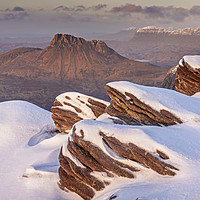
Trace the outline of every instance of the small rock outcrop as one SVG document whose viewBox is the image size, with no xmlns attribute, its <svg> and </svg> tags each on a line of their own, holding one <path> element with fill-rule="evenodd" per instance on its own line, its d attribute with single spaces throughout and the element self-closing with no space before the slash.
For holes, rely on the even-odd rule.
<svg viewBox="0 0 200 200">
<path fill-rule="evenodd" d="M 179 92 L 190 96 L 196 94 L 194 93 L 200 92 L 200 67 L 199 69 L 200 63 L 200 56 L 184 56 L 180 61 L 178 66 L 174 67 L 171 69 L 170 69 L 165 78 L 162 85 L 164 88 L 173 89 L 174 89 Z"/>
<path fill-rule="evenodd" d="M 99 99 L 74 92 L 68 92 L 60 95 L 55 99 L 53 107 L 51 109 L 52 113 L 52 117 L 54 121 L 55 125 L 60 132 L 68 133 L 68 132 L 72 127 L 75 123 L 83 119 L 92 119 L 94 120 L 104 113 L 105 113 L 105 108 L 107 107 L 108 103 L 108 102 Z"/>
<path fill-rule="evenodd" d="M 116 89 L 108 85 L 105 86 L 105 87 L 111 99 L 110 105 L 106 108 L 106 111 L 109 115 L 117 117 L 124 121 L 126 123 L 130 125 L 150 125 L 159 126 L 163 125 L 166 126 L 173 125 L 177 123 L 183 123 L 180 119 L 170 112 L 164 109 L 160 109 L 160 111 L 157 111 L 137 98 L 134 94 L 128 92 L 128 91 L 123 94 Z"/>
<path fill-rule="evenodd" d="M 68 112 L 67 110 L 72 111 L 77 114 L 85 112 L 93 114 L 84 118 L 79 116 L 82 120 L 74 124 L 60 152 L 59 159 L 60 164 L 59 173 L 60 180 L 58 184 L 61 189 L 65 190 L 69 190 L 76 193 L 84 199 L 89 200 L 93 198 L 97 191 L 102 191 L 110 184 L 116 180 L 116 177 L 121 178 L 133 179 L 138 177 L 137 174 L 149 173 L 154 172 L 163 176 L 175 176 L 182 166 L 177 164 L 178 155 L 153 139 L 145 132 L 147 126 L 150 134 L 164 126 L 168 126 L 196 120 L 200 122 L 200 117 L 197 110 L 199 104 L 195 107 L 188 106 L 188 101 L 192 104 L 196 105 L 198 99 L 191 99 L 187 96 L 174 91 L 161 88 L 155 88 L 142 86 L 125 81 L 116 82 L 108 83 L 105 87 L 111 99 L 110 104 L 75 93 L 66 93 L 56 98 L 53 109 L 61 109 L 66 106 L 64 110 Z M 60 127 L 61 130 L 66 130 L 65 126 L 70 117 L 63 112 L 61 120 L 65 120 Z M 97 115 L 90 107 L 93 106 L 99 111 Z M 73 122 L 71 120 L 68 129 L 72 126 Z M 93 121 L 91 116 L 99 118 Z M 99 112 L 100 107 L 102 112 Z"/>
<path fill-rule="evenodd" d="M 134 175 L 145 168 L 150 169 L 161 175 L 165 175 L 172 176 L 176 175 L 177 168 L 164 161 L 170 157 L 156 148 L 154 152 L 151 152 L 138 146 L 130 139 L 128 143 L 121 142 L 117 137 L 102 131 L 106 129 L 106 125 L 104 126 L 97 121 L 93 125 L 90 121 L 84 120 L 75 125 L 70 133 L 70 137 L 65 145 L 61 149 L 59 157 L 60 166 L 59 171 L 59 175 L 60 179 L 59 184 L 60 188 L 64 190 L 69 190 L 76 193 L 84 199 L 88 200 L 92 199 L 96 192 L 104 189 L 108 185 L 109 185 L 116 176 L 131 179 L 136 177 Z M 108 152 L 112 151 L 120 157 L 125 159 L 118 159 L 114 157 Z M 91 134 L 89 130 L 93 130 L 92 135 L 93 139 L 89 139 Z M 83 125 L 86 130 L 81 129 Z M 131 161 L 127 164 L 126 160 Z M 110 151 L 106 151 L 109 147 Z"/>
</svg>

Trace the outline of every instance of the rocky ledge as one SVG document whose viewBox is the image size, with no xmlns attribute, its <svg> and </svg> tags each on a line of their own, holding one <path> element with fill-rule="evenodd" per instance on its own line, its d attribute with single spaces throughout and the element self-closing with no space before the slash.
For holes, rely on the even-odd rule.
<svg viewBox="0 0 200 200">
<path fill-rule="evenodd" d="M 190 96 L 196 94 L 194 93 L 200 92 L 200 56 L 196 56 L 185 56 L 180 60 L 179 65 L 170 69 L 167 75 L 164 80 L 163 85 L 164 88 L 173 89 L 174 89 L 179 92 Z"/>
<path fill-rule="evenodd" d="M 79 113 L 89 111 L 96 120 L 91 120 L 92 116 L 87 116 L 87 119 L 75 123 L 67 136 L 67 139 L 61 149 L 59 157 L 60 166 L 59 171 L 59 187 L 64 190 L 74 192 L 86 200 L 92 199 L 97 192 L 103 190 L 117 178 L 130 180 L 138 177 L 139 174 L 158 174 L 161 176 L 175 176 L 181 168 L 177 160 L 179 159 L 175 153 L 164 145 L 157 142 L 148 135 L 146 131 L 154 133 L 155 129 L 163 130 L 165 126 L 169 126 L 192 121 L 200 121 L 200 117 L 197 111 L 198 107 L 189 105 L 199 105 L 198 99 L 189 97 L 172 90 L 148 87 L 138 85 L 124 81 L 119 82 L 113 82 L 106 85 L 107 91 L 111 98 L 110 104 L 94 101 L 90 106 L 86 105 L 92 102 L 86 95 L 66 93 L 56 99 L 53 109 L 61 108 L 65 105 Z M 61 130 L 66 130 L 64 126 L 70 118 L 67 114 L 62 114 L 63 124 Z M 101 113 L 96 114 L 90 109 L 91 105 L 96 106 L 101 108 Z M 82 104 L 87 107 L 88 111 L 82 108 Z M 70 128 L 73 123 L 70 120 Z M 72 103 L 76 100 L 78 103 Z M 57 122 L 54 116 L 55 124 Z M 68 112 L 66 108 L 64 112 Z"/>
<path fill-rule="evenodd" d="M 140 100 L 132 93 L 125 91 L 124 94 L 119 91 L 116 89 L 108 85 L 105 86 L 105 87 L 111 99 L 110 105 L 106 108 L 106 111 L 109 115 L 117 117 L 124 121 L 126 124 L 133 125 L 152 125 L 159 126 L 163 125 L 166 126 L 173 125 L 177 123 L 182 123 L 182 121 L 177 117 L 169 111 L 165 109 L 156 110 L 151 107 L 151 106 Z"/>
<path fill-rule="evenodd" d="M 108 128 L 106 123 L 105 125 L 97 121 L 84 120 L 75 125 L 70 133 L 68 140 L 61 150 L 59 157 L 60 166 L 59 171 L 59 176 L 60 178 L 59 185 L 61 189 L 65 190 L 67 189 L 80 195 L 83 199 L 88 200 L 92 199 L 96 192 L 102 190 L 111 183 L 113 178 L 120 177 L 131 179 L 135 178 L 135 174 L 146 169 L 152 170 L 161 175 L 175 176 L 178 168 L 170 164 L 169 156 L 157 148 L 153 151 L 137 145 L 134 141 L 134 137 L 138 136 L 137 130 L 133 131 L 129 130 L 130 134 L 129 140 L 121 142 L 125 129 L 122 128 L 120 134 L 120 129 L 117 130 L 118 134 L 114 137 L 114 131 L 112 131 L 111 127 Z M 167 158 L 168 162 L 164 162 Z"/>
<path fill-rule="evenodd" d="M 55 99 L 53 107 L 51 109 L 52 113 L 52 117 L 54 121 L 55 125 L 60 132 L 63 132 L 68 133 L 69 131 L 75 123 L 81 120 L 86 119 L 92 119 L 94 120 L 104 113 L 105 113 L 105 108 L 107 107 L 108 103 L 108 102 L 92 97 L 75 92 L 68 92 L 60 95 Z"/>
</svg>

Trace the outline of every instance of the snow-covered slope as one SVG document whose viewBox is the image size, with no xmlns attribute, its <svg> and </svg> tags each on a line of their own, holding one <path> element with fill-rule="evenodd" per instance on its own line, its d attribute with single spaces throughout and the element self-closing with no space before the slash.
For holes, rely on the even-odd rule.
<svg viewBox="0 0 200 200">
<path fill-rule="evenodd" d="M 117 82 L 108 84 L 122 93 L 127 92 L 133 93 L 142 101 L 150 105 L 155 109 L 159 109 L 164 106 L 168 110 L 172 112 L 183 120 L 184 123 L 166 127 L 146 126 L 136 126 L 113 124 L 107 114 L 103 114 L 96 120 L 83 120 L 75 124 L 77 135 L 85 141 L 89 141 L 113 159 L 135 167 L 141 171 L 134 173 L 135 178 L 131 179 L 114 175 L 114 177 L 106 177 L 105 173 L 97 172 L 91 174 L 99 179 L 111 182 L 104 189 L 95 193 L 94 200 L 134 200 L 138 199 L 143 200 L 170 200 L 175 199 L 200 200 L 200 173 L 199 169 L 200 163 L 200 115 L 199 108 L 200 102 L 198 98 L 188 96 L 164 89 L 139 86 L 125 82 Z M 21 101 L 0 102 L 0 157 L 1 161 L 0 170 L 0 199 L 7 200 L 13 199 L 18 200 L 26 199 L 35 200 L 55 200 L 59 199 L 72 200 L 80 200 L 81 198 L 73 192 L 63 192 L 57 185 L 59 178 L 57 173 L 59 165 L 58 158 L 60 148 L 63 144 L 63 155 L 70 156 L 66 149 L 68 139 L 72 140 L 73 134 L 73 130 L 69 135 L 57 133 L 51 117 L 51 113 L 27 102 Z M 172 165 L 179 169 L 175 176 L 161 175 L 150 169 L 134 161 L 123 158 L 110 149 L 99 134 L 100 130 L 108 137 L 114 137 L 124 143 L 132 142 L 153 155 L 155 155 L 156 148 L 167 154 L 171 159 L 163 161 Z M 84 167 L 74 156 L 69 157 L 78 165 Z M 82 129 L 84 133 L 80 134 Z"/>
<path fill-rule="evenodd" d="M 64 174 L 60 171 L 60 180 L 63 187 L 69 188 L 65 181 L 69 180 L 67 174 L 72 178 L 78 176 L 83 184 L 93 189 L 93 193 L 85 192 L 86 199 L 105 200 L 115 199 L 122 200 L 134 200 L 138 199 L 145 200 L 160 199 L 158 200 L 185 199 L 196 200 L 200 199 L 200 174 L 199 170 L 200 162 L 200 111 L 199 113 L 200 102 L 198 98 L 187 96 L 174 91 L 159 88 L 146 87 L 122 81 L 110 83 L 107 85 L 114 88 L 120 100 L 120 95 L 125 95 L 127 101 L 132 102 L 133 106 L 137 107 L 130 95 L 128 93 L 132 94 L 139 100 L 144 103 L 143 107 L 148 106 L 154 109 L 158 112 L 162 109 L 169 111 L 182 120 L 183 123 L 170 126 L 144 126 L 115 124 L 109 121 L 110 116 L 106 114 L 101 115 L 96 121 L 92 120 L 83 120 L 75 124 L 63 146 L 62 155 L 66 158 L 60 158 L 61 168 L 65 170 Z M 90 175 L 96 178 L 102 183 L 106 183 L 100 191 L 87 185 L 88 182 L 82 176 L 81 170 L 85 171 L 90 164 L 92 171 Z M 87 160 L 93 159 L 103 167 L 106 171 L 99 171 L 94 169 Z M 68 165 L 63 164 L 65 159 L 73 163 L 73 168 L 76 172 L 74 177 Z M 81 152 L 85 151 L 88 159 L 81 157 L 73 147 L 73 144 L 78 150 L 81 146 Z M 164 167 L 164 171 L 159 171 L 162 167 L 157 163 L 152 164 L 148 162 L 152 162 L 157 161 L 162 163 L 162 165 L 168 164 L 176 168 Z M 161 159 L 158 155 L 157 150 L 165 153 L 170 158 L 167 160 Z M 72 187 L 81 196 L 80 189 L 75 183 Z M 129 170 L 124 170 L 125 164 L 140 171 L 134 171 L 126 166 Z M 120 165 L 123 172 L 128 174 L 120 174 L 118 170 L 119 168 L 118 164 Z M 104 160 L 110 161 L 110 166 L 105 164 Z M 105 174 L 109 171 L 114 177 Z M 135 145 L 135 149 L 132 151 L 131 147 Z M 113 100 L 117 96 L 112 96 Z M 146 160 L 143 163 L 142 159 Z M 138 146 L 140 150 L 137 150 Z M 134 178 L 130 175 L 134 175 Z"/>
<path fill-rule="evenodd" d="M 196 35 L 198 36 L 200 32 L 199 33 L 200 28 L 193 29 L 191 28 L 187 28 L 174 30 L 170 28 L 168 29 L 158 27 L 154 26 L 146 26 L 148 27 L 143 27 L 137 30 L 136 34 L 141 33 L 145 33 L 150 34 L 148 33 L 161 34 L 165 34 L 173 36 L 174 35 L 183 35 L 187 36 Z"/>
<path fill-rule="evenodd" d="M 0 199 L 5 200 L 9 200 L 13 199 L 18 200 L 26 199 L 33 200 L 40 199 L 45 200 L 54 199 L 67 199 L 69 195 L 62 192 L 57 186 L 58 177 L 57 174 L 58 164 L 57 157 L 62 143 L 66 136 L 61 134 L 55 134 L 55 129 L 51 117 L 51 113 L 27 102 L 21 101 L 10 101 L 6 102 L 0 103 L 0 155 L 1 162 L 0 169 L 0 178 L 1 182 L 0 187 Z"/>
<path fill-rule="evenodd" d="M 145 126 L 139 127 L 119 125 L 110 125 L 107 123 L 89 120 L 85 120 L 76 124 L 77 133 L 81 128 L 84 132 L 84 141 L 90 141 L 101 149 L 108 155 L 117 160 L 135 167 L 141 171 L 134 173 L 135 178 L 131 179 L 119 177 L 111 178 L 107 178 L 99 172 L 95 172 L 93 175 L 101 180 L 105 180 L 112 183 L 102 191 L 97 192 L 93 199 L 98 200 L 107 200 L 112 196 L 116 196 L 115 200 L 136 200 L 137 198 L 143 200 L 154 200 L 152 199 L 165 200 L 179 199 L 200 200 L 200 174 L 199 170 L 200 162 L 200 147 L 199 143 L 200 139 L 200 123 L 190 123 L 168 127 L 151 127 Z M 173 163 L 180 171 L 176 172 L 176 176 L 173 177 L 160 175 L 149 169 L 145 168 L 134 162 L 123 158 L 112 151 L 102 140 L 98 133 L 103 130 L 107 136 L 115 137 L 123 142 L 133 142 L 148 151 L 155 152 L 156 148 L 166 153 L 171 158 L 167 163 Z M 68 157 L 70 152 L 65 152 Z"/>
</svg>

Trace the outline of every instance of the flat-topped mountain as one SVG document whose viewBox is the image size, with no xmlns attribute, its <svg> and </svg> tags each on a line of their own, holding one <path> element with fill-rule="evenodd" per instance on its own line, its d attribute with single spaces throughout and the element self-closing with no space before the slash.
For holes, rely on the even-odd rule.
<svg viewBox="0 0 200 200">
<path fill-rule="evenodd" d="M 185 55 L 195 55 L 200 54 L 200 47 L 199 43 L 200 39 L 200 27 L 195 29 L 188 28 L 180 29 L 172 30 L 174 29 L 167 29 L 161 28 L 154 26 L 147 26 L 149 27 L 144 27 L 137 30 L 133 35 L 131 40 L 127 41 L 107 41 L 107 44 L 116 51 L 122 55 L 130 59 L 139 60 L 147 60 L 151 63 L 161 66 L 171 67 L 177 64 L 181 57 Z"/>
<path fill-rule="evenodd" d="M 200 27 L 195 29 L 190 28 L 178 29 L 175 30 L 171 29 L 167 29 L 161 28 L 154 26 L 146 26 L 148 27 L 144 27 L 137 30 L 132 39 L 132 41 L 139 39 L 143 40 L 143 42 L 149 42 L 149 40 L 153 41 L 154 42 L 158 42 L 171 44 L 175 44 L 178 42 L 190 43 L 191 42 L 198 41 L 200 38 Z"/>
<path fill-rule="evenodd" d="M 190 28 L 176 29 L 177 30 L 169 29 L 161 28 L 154 26 L 149 26 L 141 28 L 136 31 L 135 35 L 150 34 L 164 35 L 175 36 L 179 36 L 177 35 L 182 36 L 180 35 L 185 36 L 183 35 L 188 36 L 200 36 L 200 27 L 199 27 L 195 29 Z"/>
</svg>

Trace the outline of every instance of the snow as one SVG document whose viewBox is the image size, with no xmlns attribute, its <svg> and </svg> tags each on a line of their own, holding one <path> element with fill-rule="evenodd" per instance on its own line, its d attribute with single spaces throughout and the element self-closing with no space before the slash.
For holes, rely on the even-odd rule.
<svg viewBox="0 0 200 200">
<path fill-rule="evenodd" d="M 158 111 L 162 109 L 164 109 L 172 113 L 179 118 L 184 122 L 195 121 L 200 122 L 200 111 L 199 109 L 200 105 L 200 101 L 196 98 L 192 98 L 186 95 L 178 93 L 178 92 L 172 90 L 160 88 L 152 87 L 148 87 L 135 84 L 125 81 L 121 81 L 117 82 L 114 82 L 106 84 L 111 87 L 116 89 L 122 93 L 128 92 L 134 95 L 141 101 L 150 106 L 154 109 Z"/>
<path fill-rule="evenodd" d="M 198 98 L 200 98 L 200 92 L 198 92 L 193 95 L 191 96 Z"/>
<path fill-rule="evenodd" d="M 174 30 L 173 28 L 167 28 L 167 29 L 159 27 L 153 26 L 149 26 L 145 27 L 138 29 L 137 33 L 150 33 L 159 34 L 159 33 L 163 34 L 167 34 L 171 36 L 176 35 L 181 35 L 179 36 L 184 35 L 182 36 L 187 35 L 185 36 L 199 35 L 199 28 L 195 29 L 189 28 L 178 29 Z"/>
<path fill-rule="evenodd" d="M 59 107 L 61 109 L 69 110 L 75 113 L 80 117 L 84 119 L 96 119 L 96 117 L 94 114 L 94 113 L 91 108 L 90 108 L 85 104 L 91 105 L 88 101 L 89 98 L 91 98 L 96 101 L 100 102 L 106 105 L 108 105 L 108 102 L 96 98 L 81 94 L 82 93 L 74 92 L 67 92 L 62 94 L 55 98 L 63 105 L 61 106 L 56 106 Z M 81 109 L 81 112 L 77 112 L 75 108 L 71 107 L 74 106 Z M 66 102 L 72 105 L 73 106 L 66 105 L 65 102 Z M 65 98 L 66 96 L 70 98 L 70 99 Z"/>
<path fill-rule="evenodd" d="M 200 139 L 200 123 L 193 122 L 167 127 L 142 126 L 112 125 L 98 119 L 97 121 L 89 120 L 84 120 L 76 123 L 76 133 L 78 134 L 81 129 L 84 130 L 84 137 L 83 139 L 91 142 L 102 150 L 112 158 L 140 169 L 140 172 L 135 173 L 136 177 L 135 179 L 130 179 L 115 177 L 114 180 L 110 180 L 111 184 L 104 190 L 100 192 L 97 192 L 94 198 L 96 200 L 108 200 L 111 195 L 116 195 L 118 200 L 130 200 L 139 198 L 144 199 L 161 199 L 165 200 L 178 199 L 185 199 L 198 200 L 200 197 L 200 173 L 199 169 L 200 163 L 200 147 L 199 143 Z M 122 142 L 131 142 L 155 154 L 155 150 L 158 149 L 166 153 L 171 158 L 167 162 L 179 168 L 180 170 L 175 177 L 162 176 L 144 167 L 133 161 L 125 159 L 115 153 L 103 142 L 102 138 L 99 134 L 99 130 L 103 132 L 108 136 L 114 136 Z M 106 180 L 104 176 L 98 173 L 98 179 Z"/>
<path fill-rule="evenodd" d="M 135 59 L 135 61 L 142 62 L 151 62 L 148 60 L 141 59 L 143 60 L 139 59 Z"/>
<path fill-rule="evenodd" d="M 106 177 L 105 173 L 93 172 L 93 175 L 102 180 L 110 181 L 111 184 L 101 191 L 97 192 L 93 199 L 96 200 L 108 200 L 110 196 L 116 196 L 115 200 L 131 200 L 135 199 L 150 200 L 156 199 L 163 200 L 179 199 L 200 200 L 200 173 L 199 169 L 200 163 L 200 102 L 198 98 L 184 95 L 171 90 L 141 86 L 124 81 L 109 83 L 108 85 L 118 90 L 124 94 L 128 92 L 132 93 L 142 101 L 151 106 L 156 110 L 165 109 L 171 112 L 184 121 L 185 123 L 167 127 L 117 125 L 112 123 L 107 114 L 104 114 L 96 120 L 85 119 L 75 124 L 77 135 L 81 129 L 84 130 L 84 140 L 90 141 L 95 145 L 103 150 L 109 156 L 122 162 L 138 168 L 141 172 L 135 172 L 136 179 L 130 179 L 119 177 L 110 178 Z M 72 139 L 72 131 L 68 135 L 59 133 L 55 135 L 55 129 L 51 117 L 51 113 L 27 102 L 21 101 L 0 102 L 0 156 L 1 160 L 0 171 L 0 193 L 1 199 L 8 200 L 12 199 L 21 200 L 21 199 L 40 200 L 81 200 L 79 196 L 71 192 L 65 192 L 59 189 L 57 183 L 59 179 L 57 171 L 59 167 L 58 156 L 61 146 L 63 145 L 63 154 L 70 157 L 78 166 L 84 167 L 79 161 L 66 150 L 67 141 Z M 104 132 L 108 136 L 113 136 L 125 143 L 131 142 L 145 149 L 155 155 L 156 148 L 167 154 L 170 158 L 167 162 L 180 169 L 175 177 L 163 176 L 133 161 L 121 157 L 111 150 L 103 141 L 98 131 Z"/>
<path fill-rule="evenodd" d="M 189 64 L 192 68 L 197 69 L 199 69 L 200 67 L 200 56 L 198 55 L 187 55 L 183 57 L 184 61 Z"/>
<path fill-rule="evenodd" d="M 0 103 L 0 156 L 1 160 L 0 171 L 0 178 L 1 182 L 0 189 L 0 193 L 1 199 L 6 200 L 17 199 L 15 200 L 27 199 L 32 200 L 45 199 L 43 200 L 67 199 L 69 195 L 75 197 L 78 195 L 67 194 L 60 190 L 57 185 L 59 178 L 57 174 L 58 166 L 58 154 L 61 146 L 67 135 L 59 134 L 53 134 L 54 126 L 51 117 L 51 113 L 27 102 L 21 101 L 10 101 L 6 102 Z"/>
</svg>

